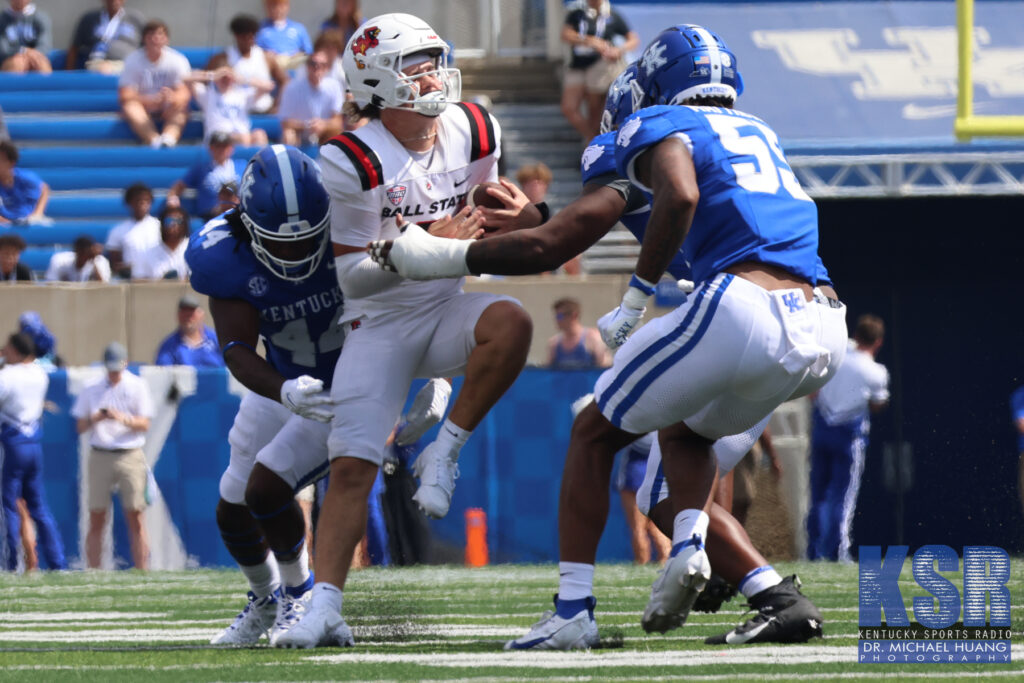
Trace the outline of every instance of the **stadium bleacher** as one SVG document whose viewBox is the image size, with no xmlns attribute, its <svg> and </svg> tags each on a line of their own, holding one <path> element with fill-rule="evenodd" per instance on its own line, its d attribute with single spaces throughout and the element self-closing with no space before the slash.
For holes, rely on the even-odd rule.
<svg viewBox="0 0 1024 683">
<path fill-rule="evenodd" d="M 103 243 L 110 229 L 128 216 L 123 201 L 123 188 L 140 181 L 154 189 L 154 213 L 159 211 L 172 184 L 183 176 L 187 168 L 207 157 L 202 141 L 202 123 L 198 112 L 193 113 L 177 148 L 153 149 L 139 143 L 119 114 L 116 77 L 81 71 L 56 70 L 51 75 L 0 73 L 0 103 L 11 138 L 20 151 L 19 167 L 34 171 L 49 185 L 52 193 L 45 213 L 56 221 L 53 225 L 16 226 L 5 229 L 19 234 L 29 245 L 20 259 L 40 275 L 45 270 L 53 253 L 69 248 L 76 237 L 86 234 Z M 220 48 L 186 47 L 177 49 L 185 54 L 193 68 L 202 68 Z M 265 129 L 272 140 L 280 136 L 280 126 L 274 116 L 255 116 L 253 126 Z M 53 50 L 49 56 L 57 69 L 65 63 L 64 50 Z M 247 159 L 256 151 L 252 147 L 236 147 L 234 158 Z M 194 218 L 191 230 L 198 231 L 203 221 Z M 185 209 L 193 209 L 186 196 Z"/>
</svg>

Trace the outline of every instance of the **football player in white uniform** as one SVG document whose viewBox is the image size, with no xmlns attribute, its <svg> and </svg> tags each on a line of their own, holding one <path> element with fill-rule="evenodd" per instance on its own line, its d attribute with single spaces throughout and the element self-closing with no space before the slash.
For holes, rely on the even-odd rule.
<svg viewBox="0 0 1024 683">
<path fill-rule="evenodd" d="M 430 224 L 444 236 L 471 237 L 479 233 L 480 216 L 463 207 L 468 189 L 481 182 L 497 180 L 500 132 L 497 122 L 479 105 L 459 102 L 461 79 L 459 72 L 446 66 L 449 47 L 424 21 L 408 14 L 387 14 L 367 20 L 347 44 L 342 62 L 351 92 L 367 125 L 334 138 L 321 148 L 320 162 L 331 201 L 331 234 L 337 275 L 345 300 L 346 341 L 336 369 L 331 395 L 336 405 L 328 447 L 331 460 L 330 483 L 323 504 L 315 562 L 317 581 L 308 613 L 276 642 L 279 646 L 304 647 L 351 643 L 351 633 L 341 616 L 342 590 L 355 546 L 365 527 L 367 497 L 382 459 L 382 446 L 402 407 L 403 387 L 416 377 L 465 375 L 465 382 L 438 437 L 420 455 L 413 467 L 422 482 L 413 498 L 427 514 L 439 518 L 447 513 L 454 488 L 459 450 L 486 413 L 516 378 L 526 359 L 533 330 L 529 316 L 513 299 L 484 293 L 463 293 L 461 277 L 420 283 L 381 269 L 367 254 L 368 242 L 397 236 L 404 221 Z"/>
</svg>

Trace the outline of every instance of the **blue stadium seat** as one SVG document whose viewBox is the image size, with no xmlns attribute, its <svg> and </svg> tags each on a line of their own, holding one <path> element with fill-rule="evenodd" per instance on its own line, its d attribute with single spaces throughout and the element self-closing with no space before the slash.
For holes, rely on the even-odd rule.
<svg viewBox="0 0 1024 683">
<path fill-rule="evenodd" d="M 214 55 L 224 51 L 224 47 L 183 47 L 172 45 L 171 47 L 182 53 L 188 60 L 193 69 L 203 69 Z"/>
<path fill-rule="evenodd" d="M 103 116 L 65 116 L 30 116 L 8 117 L 7 124 L 11 138 L 16 141 L 37 140 L 43 141 L 62 140 L 79 142 L 91 140 L 136 140 L 128 124 L 115 115 Z M 279 122 L 275 116 L 260 115 L 252 117 L 253 127 L 265 129 L 270 139 L 279 139 L 281 130 Z M 198 120 L 191 120 L 186 125 L 183 137 L 187 140 L 198 140 L 202 138 L 202 123 Z M 0 92 L 4 85 L 0 82 Z"/>
<path fill-rule="evenodd" d="M 87 234 L 99 242 L 105 241 L 110 228 L 115 224 L 111 221 L 105 220 L 103 221 L 74 221 L 58 222 L 50 226 L 35 225 L 12 228 L 8 231 L 0 231 L 0 235 L 4 232 L 15 232 L 23 238 L 29 246 L 52 246 L 56 244 L 71 244 L 79 235 Z"/>
<path fill-rule="evenodd" d="M 150 187 L 168 188 L 184 175 L 185 168 L 179 166 L 137 167 L 130 166 L 105 169 L 100 172 L 91 172 L 78 168 L 65 167 L 43 168 L 37 170 L 38 174 L 53 190 L 100 189 L 123 189 L 136 182 L 146 182 Z"/>
<path fill-rule="evenodd" d="M 152 149 L 146 146 L 135 145 L 133 146 L 114 146 L 101 148 L 76 146 L 28 147 L 20 149 L 19 166 L 36 170 L 53 167 L 64 167 L 99 168 L 125 166 L 145 167 L 150 166 L 178 166 L 185 168 L 208 158 L 204 147 L 196 145 L 182 145 L 169 149 Z M 255 154 L 258 148 L 237 146 L 232 157 L 246 160 Z"/>
<path fill-rule="evenodd" d="M 50 74 L 28 73 L 24 74 L 8 73 L 0 73 L 0 92 L 35 91 L 80 90 L 109 90 L 116 91 L 118 79 L 116 75 L 104 75 L 82 70 L 56 71 Z"/>
<path fill-rule="evenodd" d="M 49 91 L 0 91 L 0 106 L 6 114 L 33 112 L 108 112 L 117 113 L 119 109 L 117 90 L 101 90 L 68 89 Z"/>
<path fill-rule="evenodd" d="M 52 246 L 46 247 L 29 247 L 21 254 L 20 261 L 24 263 L 34 271 L 42 272 L 46 270 L 49 264 L 50 259 L 54 253 L 65 250 L 63 248 Z"/>
<path fill-rule="evenodd" d="M 115 222 L 124 218 L 127 214 L 127 210 L 123 203 L 123 192 L 60 193 L 52 194 L 46 209 L 46 215 L 58 220 L 69 218 L 91 218 L 102 217 L 109 218 Z M 163 202 L 163 193 L 157 193 L 156 201 Z"/>
</svg>

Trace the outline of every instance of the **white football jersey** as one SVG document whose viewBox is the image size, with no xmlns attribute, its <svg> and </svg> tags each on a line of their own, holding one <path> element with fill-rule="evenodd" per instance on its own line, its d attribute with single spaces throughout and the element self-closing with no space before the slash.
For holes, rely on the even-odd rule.
<svg viewBox="0 0 1024 683">
<path fill-rule="evenodd" d="M 433 221 L 455 213 L 465 205 L 468 189 L 479 183 L 497 180 L 497 162 L 500 155 L 500 130 L 498 122 L 484 109 L 477 104 L 462 103 L 448 107 L 439 117 L 438 135 L 432 150 L 422 154 L 410 152 L 376 119 L 358 130 L 341 134 L 321 147 L 319 161 L 331 202 L 331 241 L 341 245 L 364 247 L 373 240 L 396 238 L 400 233 L 395 219 L 400 214 L 405 222 L 417 223 L 425 228 Z M 373 316 L 403 308 L 414 308 L 452 296 L 461 290 L 463 278 L 429 281 L 405 280 L 399 285 L 363 298 L 346 298 L 344 321 Z"/>
</svg>

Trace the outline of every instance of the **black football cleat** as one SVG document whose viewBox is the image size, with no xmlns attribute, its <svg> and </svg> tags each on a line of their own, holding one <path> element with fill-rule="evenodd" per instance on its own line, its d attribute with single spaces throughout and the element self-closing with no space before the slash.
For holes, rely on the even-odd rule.
<svg viewBox="0 0 1024 683">
<path fill-rule="evenodd" d="M 815 637 L 822 637 L 823 617 L 815 605 L 799 591 L 800 581 L 795 575 L 783 579 L 781 583 L 760 592 L 749 599 L 749 607 L 758 611 L 752 618 L 726 633 L 706 638 L 705 644 L 716 645 L 725 644 L 736 645 L 754 643 L 803 643 Z"/>
</svg>

